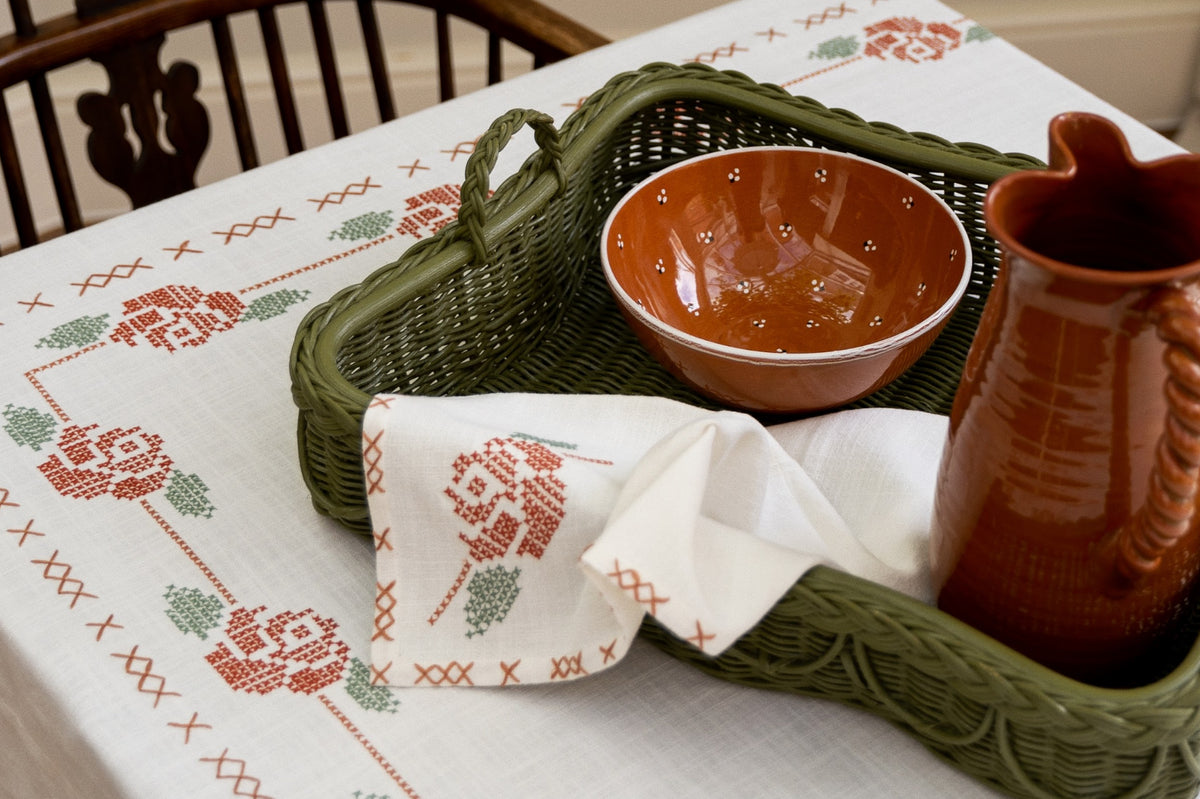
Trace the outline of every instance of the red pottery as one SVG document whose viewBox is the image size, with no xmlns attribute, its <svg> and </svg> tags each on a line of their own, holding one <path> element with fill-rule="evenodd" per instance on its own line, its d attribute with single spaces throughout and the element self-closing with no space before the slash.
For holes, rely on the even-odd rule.
<svg viewBox="0 0 1200 799">
<path fill-rule="evenodd" d="M 1068 112 L 1051 121 L 1049 169 L 1017 172 L 994 182 L 984 201 L 985 219 L 1003 254 L 955 400 L 938 481 L 931 537 L 932 572 L 940 608 L 1046 666 L 1088 683 L 1128 687 L 1161 674 L 1184 631 L 1200 572 L 1200 531 L 1196 511 L 1200 455 L 1200 219 L 1200 155 L 1183 155 L 1140 163 L 1113 122 L 1091 114 Z"/>
</svg>

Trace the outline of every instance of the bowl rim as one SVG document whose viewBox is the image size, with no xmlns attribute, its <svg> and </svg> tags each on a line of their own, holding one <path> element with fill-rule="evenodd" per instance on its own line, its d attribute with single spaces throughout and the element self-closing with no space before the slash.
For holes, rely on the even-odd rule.
<svg viewBox="0 0 1200 799">
<path fill-rule="evenodd" d="M 610 289 L 624 308 L 658 334 L 693 349 L 744 362 L 783 366 L 809 362 L 848 361 L 871 357 L 904 346 L 942 324 L 959 304 L 969 285 L 973 269 L 973 253 L 967 232 L 960 218 L 938 194 L 908 174 L 888 165 L 854 154 L 817 147 L 794 145 L 764 145 L 726 149 L 691 157 L 671 164 L 641 180 L 625 192 L 608 214 L 602 227 L 599 247 L 602 267 Z M 609 260 L 607 244 L 615 218 L 633 196 L 643 191 L 664 175 L 705 160 L 715 160 L 753 151 L 788 152 L 816 155 L 833 159 L 856 161 L 900 177 L 914 189 L 935 201 L 954 224 L 962 243 L 964 259 L 958 283 L 945 301 L 926 316 L 897 333 L 877 341 L 848 348 L 807 352 L 778 352 L 748 349 L 719 343 L 683 331 L 664 322 L 635 301 L 615 277 Z"/>
</svg>

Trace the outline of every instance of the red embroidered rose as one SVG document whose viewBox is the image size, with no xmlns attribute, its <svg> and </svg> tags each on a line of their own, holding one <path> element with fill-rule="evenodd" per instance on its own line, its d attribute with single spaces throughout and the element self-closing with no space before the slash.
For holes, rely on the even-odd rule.
<svg viewBox="0 0 1200 799">
<path fill-rule="evenodd" d="M 136 346 L 140 340 L 173 353 L 178 347 L 194 347 L 205 343 L 213 333 L 231 329 L 245 310 L 245 305 L 232 293 L 223 291 L 205 292 L 195 286 L 169 285 L 126 301 L 124 305 L 124 318 L 109 336 L 112 340 Z"/>
<path fill-rule="evenodd" d="M 113 429 L 97 434 L 98 424 L 84 427 L 73 425 L 66 428 L 56 444 L 63 455 L 53 454 L 38 468 L 62 495 L 77 498 L 91 498 L 107 493 L 122 499 L 135 499 L 161 489 L 170 477 L 173 460 L 162 452 L 162 440 L 160 436 L 143 432 L 140 427 Z"/>
<path fill-rule="evenodd" d="M 318 615 L 310 609 L 300 612 L 284 611 L 262 622 L 258 618 L 265 610 L 264 605 L 254 609 L 236 608 L 224 632 L 231 646 L 221 642 L 205 658 L 232 688 L 250 693 L 267 694 L 283 685 L 294 693 L 311 694 L 340 680 L 349 656 L 349 647 L 336 636 L 336 621 Z"/>
<path fill-rule="evenodd" d="M 963 33 L 948 23 L 924 23 L 914 18 L 893 17 L 865 28 L 867 42 L 863 51 L 867 55 L 882 58 L 890 57 L 915 63 L 941 59 L 947 51 L 957 48 L 962 42 Z"/>
<path fill-rule="evenodd" d="M 565 484 L 555 473 L 563 464 L 563 459 L 544 445 L 528 440 L 512 438 L 495 438 L 485 443 L 483 451 L 460 455 L 456 460 L 452 482 L 445 492 L 453 501 L 456 514 L 480 533 L 474 537 L 458 535 L 469 547 L 471 557 L 480 562 L 505 555 L 519 537 L 516 553 L 540 559 L 564 516 Z"/>
</svg>

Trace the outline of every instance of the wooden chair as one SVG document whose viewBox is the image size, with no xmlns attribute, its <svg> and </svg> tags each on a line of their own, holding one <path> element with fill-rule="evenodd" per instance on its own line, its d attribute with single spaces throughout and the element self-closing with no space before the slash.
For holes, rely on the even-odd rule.
<svg viewBox="0 0 1200 799">
<path fill-rule="evenodd" d="M 86 91 L 77 99 L 77 114 L 87 128 L 86 149 L 94 172 L 126 193 L 135 208 L 195 187 L 198 166 L 210 143 L 210 114 L 195 95 L 202 78 L 190 58 L 159 65 L 164 41 L 189 26 L 209 27 L 242 171 L 259 165 L 260 155 L 231 24 L 254 24 L 233 21 L 256 16 L 287 153 L 304 150 L 305 142 L 288 64 L 294 60 L 294 39 L 285 41 L 277 13 L 282 6 L 299 6 L 302 0 L 76 0 L 76 13 L 35 21 L 26 0 L 10 0 L 16 32 L 0 38 L 0 158 L 19 245 L 35 244 L 47 230 L 78 230 L 87 220 L 81 208 L 47 76 L 64 67 L 93 59 L 108 75 L 109 90 Z M 303 0 L 312 37 L 305 42 L 315 52 L 324 92 L 324 109 L 333 138 L 351 132 L 330 23 L 336 13 L 356 14 L 380 122 L 397 116 L 382 34 L 396 28 L 379 24 L 385 6 L 421 6 L 430 17 L 429 34 L 436 40 L 440 93 L 432 101 L 449 99 L 455 95 L 455 76 L 450 43 L 453 17 L 455 33 L 475 25 L 487 31 L 487 83 L 501 80 L 502 40 L 528 53 L 535 68 L 606 43 L 605 37 L 532 0 Z M 38 226 L 3 90 L 27 82 L 61 219 Z"/>
</svg>

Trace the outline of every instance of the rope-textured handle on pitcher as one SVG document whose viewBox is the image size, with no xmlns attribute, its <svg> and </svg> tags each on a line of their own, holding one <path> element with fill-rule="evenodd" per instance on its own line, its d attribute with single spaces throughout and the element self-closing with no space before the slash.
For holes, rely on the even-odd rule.
<svg viewBox="0 0 1200 799">
<path fill-rule="evenodd" d="M 1154 303 L 1151 313 L 1156 322 L 1159 335 L 1167 345 L 1164 357 L 1168 375 L 1164 389 L 1167 405 L 1166 421 L 1156 449 L 1147 498 L 1143 506 L 1120 532 L 1117 539 L 1116 565 L 1124 579 L 1134 582 L 1157 569 L 1163 554 L 1191 529 L 1194 519 L 1197 494 L 1200 483 L 1200 299 L 1182 288 L 1167 288 Z"/>
</svg>

